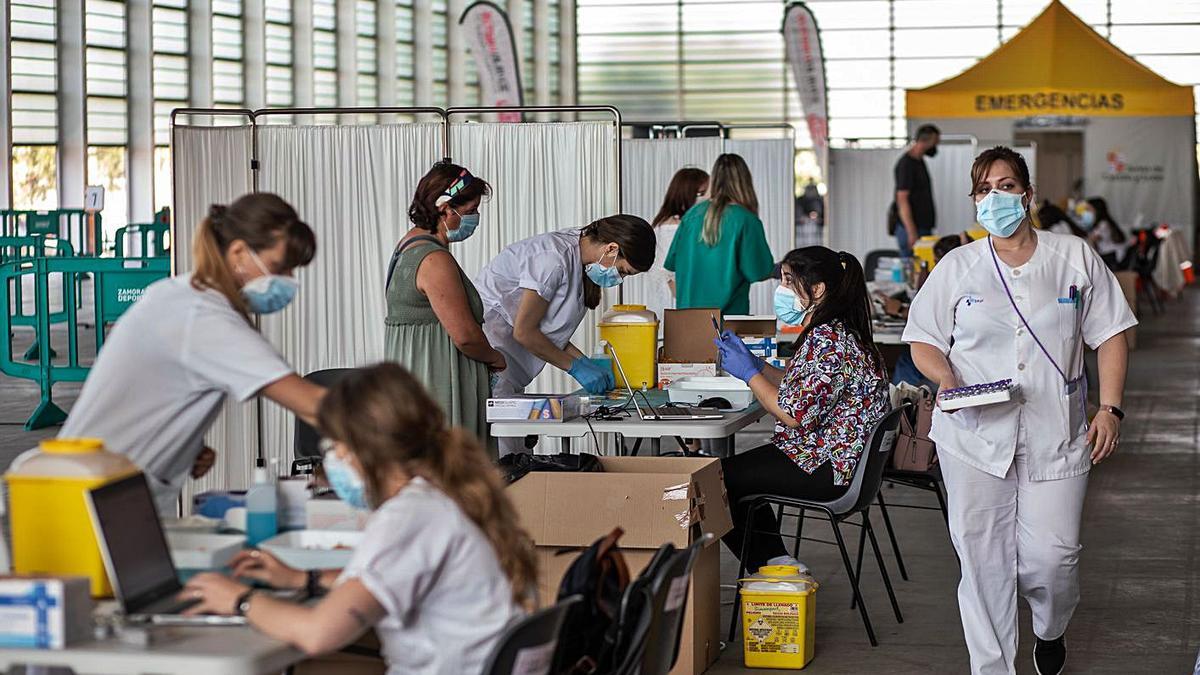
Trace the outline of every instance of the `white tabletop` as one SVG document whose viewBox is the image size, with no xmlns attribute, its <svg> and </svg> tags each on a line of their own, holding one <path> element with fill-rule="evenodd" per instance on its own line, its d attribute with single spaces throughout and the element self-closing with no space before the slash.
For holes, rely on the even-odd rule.
<svg viewBox="0 0 1200 675">
<path fill-rule="evenodd" d="M 593 429 L 598 434 L 604 433 L 619 434 L 629 438 L 660 438 L 682 437 L 696 439 L 721 439 L 728 438 L 768 414 L 757 402 L 743 411 L 722 413 L 721 420 L 642 421 L 631 408 L 631 416 L 617 421 L 592 420 L 590 428 L 587 420 L 579 417 L 560 422 L 519 421 L 509 422 L 496 422 L 491 424 L 491 435 L 496 438 L 535 436 L 558 438 L 575 438 L 587 436 Z"/>
<path fill-rule="evenodd" d="M 168 675 L 257 675 L 281 672 L 306 658 L 303 653 L 282 642 L 270 638 L 249 627 L 153 627 L 155 640 L 150 646 L 142 647 L 112 639 L 81 643 L 62 650 L 16 649 L 0 649 L 0 670 L 5 672 L 14 665 L 39 665 L 71 668 L 80 675 L 124 675 L 148 673 Z"/>
</svg>

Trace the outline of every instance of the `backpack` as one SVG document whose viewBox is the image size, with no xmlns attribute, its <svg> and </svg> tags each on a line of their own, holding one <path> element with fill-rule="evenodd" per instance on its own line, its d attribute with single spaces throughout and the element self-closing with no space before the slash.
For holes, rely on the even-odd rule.
<svg viewBox="0 0 1200 675">
<path fill-rule="evenodd" d="M 529 453 L 511 453 L 500 458 L 498 464 L 507 484 L 511 484 L 532 471 L 569 472 L 602 472 L 603 468 L 596 455 L 585 453 L 574 454 L 566 453 L 551 455 L 536 455 Z"/>
<path fill-rule="evenodd" d="M 564 621 L 561 634 L 572 638 L 560 642 L 552 672 L 567 675 L 582 675 L 611 672 L 622 597 L 630 580 L 628 566 L 617 544 L 624 531 L 618 527 L 583 551 L 565 572 L 559 587 L 558 600 L 577 595 L 582 596 L 583 601 L 573 606 Z"/>
</svg>

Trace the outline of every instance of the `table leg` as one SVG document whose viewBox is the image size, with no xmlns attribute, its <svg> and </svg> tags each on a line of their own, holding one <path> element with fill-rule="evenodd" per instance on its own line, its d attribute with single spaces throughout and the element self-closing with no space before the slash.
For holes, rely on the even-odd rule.
<svg viewBox="0 0 1200 675">
<path fill-rule="evenodd" d="M 571 453 L 571 447 L 572 443 L 570 437 L 561 437 L 561 447 L 560 449 L 562 453 L 569 454 Z"/>
<path fill-rule="evenodd" d="M 661 455 L 661 438 L 656 437 L 651 439 L 651 450 L 653 455 L 657 456 Z"/>
</svg>

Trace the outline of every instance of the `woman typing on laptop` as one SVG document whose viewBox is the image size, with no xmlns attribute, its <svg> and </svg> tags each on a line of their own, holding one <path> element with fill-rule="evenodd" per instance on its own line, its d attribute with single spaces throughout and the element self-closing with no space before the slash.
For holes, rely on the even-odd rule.
<svg viewBox="0 0 1200 675">
<path fill-rule="evenodd" d="M 303 606 L 255 593 L 250 587 L 218 574 L 198 575 L 189 582 L 181 597 L 200 601 L 190 613 L 241 614 L 257 629 L 313 655 L 334 651 L 352 642 L 373 626 L 380 638 L 390 673 L 477 673 L 505 626 L 518 614 L 536 579 L 532 542 L 517 526 L 515 513 L 484 450 L 472 436 L 447 426 L 444 415 L 417 381 L 397 364 L 381 364 L 353 374 L 334 386 L 319 409 L 319 428 L 332 444 L 324 460 L 331 486 L 345 502 L 373 510 L 360 544 L 346 569 L 310 574 L 284 566 L 266 552 L 245 552 L 231 563 L 235 576 L 251 578 L 282 588 L 326 587 L 330 592 L 316 605 Z"/>
<path fill-rule="evenodd" d="M 781 265 L 781 285 L 775 295 L 776 316 L 785 323 L 804 327 L 796 342 L 800 345 L 786 370 L 774 368 L 752 354 L 738 336 L 726 330 L 717 341 L 725 371 L 748 383 L 760 403 L 777 419 L 772 443 L 722 460 L 730 505 L 747 495 L 766 492 L 800 498 L 833 500 L 845 492 L 873 428 L 891 408 L 884 363 L 873 341 L 869 299 L 861 265 L 853 256 L 817 246 L 792 250 Z M 755 536 L 745 564 L 752 571 L 787 554 L 780 536 Z M 741 554 L 745 528 L 745 509 L 733 508 L 734 529 L 722 538 L 736 556 Z M 778 532 L 774 512 L 759 508 L 754 525 L 756 532 Z"/>
</svg>

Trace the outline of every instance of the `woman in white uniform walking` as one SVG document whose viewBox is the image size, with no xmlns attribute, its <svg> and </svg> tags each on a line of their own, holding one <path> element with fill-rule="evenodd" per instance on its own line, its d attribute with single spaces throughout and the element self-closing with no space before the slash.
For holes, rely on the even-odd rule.
<svg viewBox="0 0 1200 675">
<path fill-rule="evenodd" d="M 633 215 L 614 215 L 596 221 L 585 227 L 553 231 L 523 240 L 506 247 L 478 274 L 475 284 L 484 303 L 484 331 L 493 347 L 503 354 L 508 368 L 499 374 L 492 392 L 499 396 L 521 393 L 548 363 L 572 375 L 589 394 L 602 394 L 616 386 L 613 371 L 596 366 L 570 340 L 588 310 L 599 307 L 602 289 L 618 286 L 625 278 L 650 269 L 655 257 L 655 232 L 645 220 Z M 518 449 L 513 443 L 501 443 L 501 454 Z"/>
<path fill-rule="evenodd" d="M 125 454 L 146 474 L 161 512 L 172 513 L 185 478 L 203 476 L 215 462 L 215 453 L 202 442 L 228 396 L 242 402 L 262 394 L 312 424 L 325 389 L 301 378 L 254 326 L 250 315 L 278 312 L 290 303 L 298 289 L 292 271 L 311 262 L 317 252 L 314 233 L 287 202 L 273 194 L 259 193 L 241 197 L 228 206 L 213 205 L 194 236 L 193 272 L 157 282 L 117 323 L 97 358 L 59 437 L 100 437 L 110 450 Z"/>
<path fill-rule="evenodd" d="M 938 264 L 913 302 L 904 336 L 919 369 L 943 389 L 1010 379 L 1020 387 L 1011 402 L 944 412 L 936 408 L 930 437 L 936 442 L 948 496 L 951 535 L 963 569 L 957 596 L 973 674 L 1015 674 L 1018 642 L 1017 595 L 1024 597 L 1031 607 L 1035 635 L 1034 662 L 1039 675 L 1061 673 L 1066 657 L 1064 634 L 1080 597 L 1078 576 L 1079 532 L 1089 471 L 1116 451 L 1128 354 L 1124 331 L 1137 324 L 1117 282 L 1095 251 L 1082 239 L 1035 230 L 1028 213 L 1034 194 L 1025 160 L 1011 149 L 999 147 L 985 151 L 973 163 L 971 181 L 978 221 L 992 235 L 952 251 Z M 1089 427 L 1083 357 L 1084 345 L 1098 352 L 1101 407 Z"/>
</svg>

